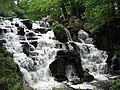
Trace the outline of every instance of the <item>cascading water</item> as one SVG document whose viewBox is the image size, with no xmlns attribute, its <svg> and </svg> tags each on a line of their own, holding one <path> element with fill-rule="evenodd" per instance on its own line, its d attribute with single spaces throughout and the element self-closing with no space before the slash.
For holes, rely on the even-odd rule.
<svg viewBox="0 0 120 90">
<path fill-rule="evenodd" d="M 54 39 L 54 34 L 52 31 L 48 31 L 46 34 L 36 33 L 32 30 L 27 29 L 25 25 L 23 25 L 20 21 L 20 19 L 14 19 L 12 22 L 7 20 L 3 21 L 3 29 L 6 29 L 6 32 L 3 32 L 3 37 L 6 41 L 6 43 L 4 45 L 7 50 L 8 51 L 12 53 L 14 58 L 14 61 L 19 65 L 20 69 L 20 70 L 23 75 L 24 82 L 34 88 L 38 88 L 38 90 L 46 90 L 48 89 L 45 89 L 49 87 L 50 89 L 54 86 L 52 77 L 50 77 L 49 65 L 53 60 L 54 62 L 55 55 L 56 57 L 56 52 L 61 49 L 65 49 L 63 44 Z M 19 24 L 19 27 L 24 28 L 24 30 L 25 34 L 23 36 L 19 35 L 18 34 L 18 28 L 13 25 L 10 24 L 15 24 L 15 23 Z M 31 43 L 33 42 L 37 42 L 37 44 L 36 49 Z M 32 37 L 27 34 L 33 34 L 34 36 Z M 38 28 L 40 26 L 34 23 Z M 23 52 L 26 52 L 27 50 L 28 55 Z M 59 45 L 62 45 L 62 47 L 59 47 Z M 24 46 L 27 44 L 27 45 L 25 48 Z"/>
<path fill-rule="evenodd" d="M 79 46 L 80 50 L 80 53 L 82 61 L 83 68 L 89 69 L 89 72 L 93 74 L 106 74 L 107 72 L 107 64 L 105 62 L 108 56 L 105 51 L 99 50 L 96 48 L 95 47 L 92 43 L 93 43 L 92 38 L 89 38 L 88 32 L 87 34 L 85 31 L 81 30 L 78 32 L 78 38 L 81 42 L 82 40 L 82 43 L 77 43 L 77 42 L 75 43 Z"/>
<path fill-rule="evenodd" d="M 40 28 L 47 30 L 45 29 L 49 27 L 40 27 L 39 23 L 35 23 L 31 24 L 33 25 L 31 30 L 27 29 L 27 28 L 22 22 L 21 24 L 21 19 L 13 19 L 13 21 L 6 20 L 2 21 L 1 27 L 4 29 L 3 33 L 3 37 L 6 41 L 6 43 L 4 45 L 7 51 L 11 52 L 12 53 L 14 57 L 14 61 L 19 65 L 21 73 L 23 74 L 23 79 L 25 83 L 29 85 L 35 89 L 40 90 L 51 90 L 53 86 L 54 87 L 60 86 L 60 83 L 54 81 L 54 80 L 51 76 L 50 69 L 49 71 L 49 66 L 55 59 L 55 58 L 57 51 L 62 50 L 66 50 L 65 44 L 61 43 L 55 39 L 54 33 L 51 31 L 49 31 L 46 33 L 41 34 L 40 32 L 35 32 L 35 29 L 42 29 Z M 105 74 L 106 67 L 106 63 L 105 62 L 107 58 L 107 55 L 105 51 L 98 50 L 92 43 L 92 38 L 89 38 L 89 35 L 85 32 L 82 30 L 81 29 L 78 33 L 78 38 L 81 42 L 82 43 L 74 42 L 79 48 L 80 50 L 80 55 L 82 62 L 83 68 L 85 69 L 89 69 L 89 72 L 94 75 Z M 74 77 L 77 77 L 75 73 L 74 74 L 72 77 L 72 75 L 74 71 L 72 67 L 68 65 L 66 71 L 67 69 L 66 73 L 69 80 L 73 78 Z M 20 35 L 19 33 L 19 29 L 14 25 L 17 24 L 18 24 L 20 28 L 22 28 L 24 31 L 23 35 Z M 70 35 L 68 31 L 66 31 L 68 34 L 68 38 L 71 43 L 71 41 L 73 42 Z M 74 48 L 70 45 L 68 45 L 70 50 L 71 49 Z M 46 26 L 50 26 L 48 25 L 43 25 Z"/>
</svg>

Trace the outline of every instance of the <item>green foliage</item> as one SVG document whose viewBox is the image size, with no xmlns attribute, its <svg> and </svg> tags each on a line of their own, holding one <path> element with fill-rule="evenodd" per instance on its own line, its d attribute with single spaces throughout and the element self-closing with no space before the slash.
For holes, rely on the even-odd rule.
<svg viewBox="0 0 120 90">
<path fill-rule="evenodd" d="M 110 90 L 119 90 L 120 88 L 120 78 L 118 78 L 115 82 L 110 84 Z"/>
<path fill-rule="evenodd" d="M 20 3 L 18 5 L 20 9 L 21 7 L 22 11 L 23 9 L 25 13 L 28 17 L 29 18 L 34 20 L 38 20 L 42 18 L 42 17 L 46 17 L 48 15 L 65 16 L 69 16 L 69 15 L 71 16 L 75 14 L 72 12 L 78 12 L 76 11 L 77 7 L 78 5 L 79 7 L 79 3 L 80 5 L 82 1 L 78 0 L 20 0 Z"/>
<path fill-rule="evenodd" d="M 115 16 L 115 11 L 116 13 L 114 4 L 118 2 L 115 0 L 84 0 L 85 9 L 84 18 L 88 18 L 87 19 L 91 24 L 91 29 L 92 31 L 99 30 L 100 30 L 102 26 L 103 29 L 103 25 L 109 25 L 110 22 L 112 18 L 111 17 Z"/>
<path fill-rule="evenodd" d="M 52 25 L 51 28 L 53 31 L 55 35 L 57 40 L 59 40 L 59 41 L 64 43 L 68 41 L 66 32 L 64 27 L 56 21 L 52 21 Z"/>
<path fill-rule="evenodd" d="M 0 16 L 14 16 L 15 13 L 12 11 L 11 5 L 12 1 L 10 0 L 0 0 Z"/>
<path fill-rule="evenodd" d="M 23 12 L 23 11 L 20 10 L 17 5 L 13 2 L 15 0 L 0 0 L 0 16 L 7 17 L 14 17 L 25 18 L 25 16 Z"/>
<path fill-rule="evenodd" d="M 4 51 L 4 50 L 0 48 L 0 79 L 1 89 L 4 90 L 23 90 L 23 84 L 22 80 L 18 74 L 18 68 L 17 64 L 15 64 L 12 58 L 10 53 L 6 51 Z"/>
<path fill-rule="evenodd" d="M 51 0 L 53 1 L 49 0 L 30 0 L 32 1 L 26 0 L 21 0 L 19 4 L 18 5 L 23 11 L 24 9 L 24 11 L 28 18 L 35 20 L 37 20 L 41 19 L 41 18 L 46 16 L 49 15 L 61 15 L 61 10 L 58 6 L 57 8 L 58 2 L 58 0 Z"/>
</svg>

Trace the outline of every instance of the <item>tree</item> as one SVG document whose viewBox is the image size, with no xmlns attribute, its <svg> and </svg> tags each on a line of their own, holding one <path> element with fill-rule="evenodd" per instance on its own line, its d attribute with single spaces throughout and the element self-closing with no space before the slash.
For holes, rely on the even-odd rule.
<svg viewBox="0 0 120 90">
<path fill-rule="evenodd" d="M 116 8 L 120 9 L 119 8 L 118 2 L 119 4 L 120 2 L 120 1 L 112 0 L 91 0 L 87 1 L 89 0 L 84 0 L 85 10 L 84 17 L 88 19 L 87 20 L 91 23 L 91 30 L 93 31 L 97 31 L 101 29 L 105 24 L 109 26 L 110 21 L 111 23 L 112 17 L 114 17 L 119 14 L 116 14 L 117 11 Z M 116 3 L 116 7 L 115 5 Z"/>
<path fill-rule="evenodd" d="M 81 16 L 82 13 L 83 15 L 84 8 L 81 7 L 83 7 L 82 2 L 83 1 L 77 0 L 20 0 L 20 3 L 18 5 L 21 9 L 25 11 L 25 14 L 29 17 L 27 18 L 34 19 L 36 20 L 48 15 L 51 15 L 64 16 L 64 18 L 68 19 L 70 15 L 71 16 L 74 15 L 78 17 L 79 19 Z"/>
<path fill-rule="evenodd" d="M 25 15 L 24 14 L 18 7 L 14 2 L 14 0 L 0 0 L 0 16 L 8 17 L 6 16 L 10 17 L 8 16 L 14 17 L 25 18 Z"/>
</svg>

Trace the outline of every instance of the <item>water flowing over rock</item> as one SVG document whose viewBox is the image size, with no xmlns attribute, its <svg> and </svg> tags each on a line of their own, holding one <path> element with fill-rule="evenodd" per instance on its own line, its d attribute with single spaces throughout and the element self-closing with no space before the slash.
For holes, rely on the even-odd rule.
<svg viewBox="0 0 120 90">
<path fill-rule="evenodd" d="M 52 90 L 53 87 L 63 88 L 65 86 L 58 82 L 57 81 L 63 82 L 62 81 L 72 82 L 72 84 L 76 84 L 81 83 L 85 81 L 89 82 L 93 80 L 96 75 L 105 74 L 106 74 L 107 71 L 105 62 L 107 58 L 107 55 L 105 51 L 98 50 L 92 43 L 92 40 L 87 33 L 82 30 L 79 30 L 78 34 L 78 38 L 80 42 L 75 42 L 71 40 L 70 35 L 68 35 L 69 39 L 69 41 L 65 43 L 62 43 L 56 40 L 55 39 L 54 32 L 49 29 L 48 25 L 44 25 L 44 27 L 42 27 L 40 23 L 30 21 L 30 25 L 26 24 L 26 20 L 22 20 L 18 18 L 13 18 L 13 20 L 12 21 L 8 20 L 2 20 L 1 24 L 0 25 L 0 34 L 2 38 L 1 39 L 6 41 L 3 43 L 3 47 L 8 51 L 12 53 L 13 55 L 14 61 L 19 65 L 21 73 L 22 73 L 24 82 L 28 85 L 32 87 L 37 90 Z M 38 30 L 43 30 L 40 28 L 44 28 L 42 29 L 47 31 L 43 32 L 38 32 Z M 25 23 L 22 22 L 25 21 Z"/>
</svg>

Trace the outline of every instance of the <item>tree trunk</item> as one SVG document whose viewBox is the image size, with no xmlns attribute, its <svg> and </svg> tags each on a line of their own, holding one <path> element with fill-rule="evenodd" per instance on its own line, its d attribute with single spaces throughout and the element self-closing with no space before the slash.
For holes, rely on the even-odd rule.
<svg viewBox="0 0 120 90">
<path fill-rule="evenodd" d="M 68 17 L 68 16 L 66 8 L 64 4 L 62 4 L 61 7 L 63 14 L 66 20 Z"/>
<path fill-rule="evenodd" d="M 75 4 L 74 2 L 71 2 L 71 16 L 77 16 Z"/>
<path fill-rule="evenodd" d="M 81 8 L 80 7 L 79 3 L 76 3 L 76 14 L 77 18 L 81 19 L 80 18 L 80 12 L 81 14 L 80 9 L 83 9 Z"/>
</svg>

